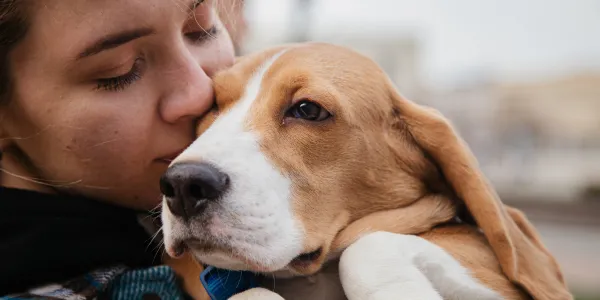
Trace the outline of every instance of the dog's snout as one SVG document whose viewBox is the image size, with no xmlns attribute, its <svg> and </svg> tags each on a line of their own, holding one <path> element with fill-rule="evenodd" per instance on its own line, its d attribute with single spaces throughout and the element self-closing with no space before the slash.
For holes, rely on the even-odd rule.
<svg viewBox="0 0 600 300">
<path fill-rule="evenodd" d="M 229 186 L 229 176 L 210 164 L 206 163 L 192 162 L 183 162 L 172 165 L 160 179 L 160 186 L 161 192 L 167 197 L 167 204 L 170 210 L 173 214 L 187 219 L 202 213 L 207 206 L 208 202 L 218 200 L 227 190 Z"/>
</svg>

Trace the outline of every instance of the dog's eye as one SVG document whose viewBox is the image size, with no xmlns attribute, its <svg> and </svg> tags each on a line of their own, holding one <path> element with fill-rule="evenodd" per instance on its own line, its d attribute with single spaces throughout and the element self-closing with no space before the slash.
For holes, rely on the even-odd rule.
<svg viewBox="0 0 600 300">
<path fill-rule="evenodd" d="M 316 103 L 308 100 L 302 100 L 298 102 L 288 110 L 287 117 L 289 117 L 311 121 L 322 121 L 329 118 L 331 115 L 329 112 Z"/>
</svg>

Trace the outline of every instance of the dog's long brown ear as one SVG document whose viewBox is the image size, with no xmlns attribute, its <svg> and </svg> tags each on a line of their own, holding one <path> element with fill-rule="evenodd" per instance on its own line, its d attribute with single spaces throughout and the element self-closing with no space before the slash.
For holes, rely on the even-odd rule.
<svg viewBox="0 0 600 300">
<path fill-rule="evenodd" d="M 522 213 L 513 208 L 508 208 L 501 202 L 493 188 L 482 173 L 474 156 L 446 119 L 436 111 L 406 100 L 389 84 L 389 88 L 395 111 L 399 120 L 410 133 L 417 144 L 438 166 L 449 185 L 463 202 L 486 237 L 499 261 L 504 272 L 510 280 L 524 288 L 535 299 L 572 299 L 556 261 L 543 245 L 536 231 Z"/>
<path fill-rule="evenodd" d="M 199 279 L 201 274 L 204 269 L 192 256 L 189 252 L 185 252 L 182 258 L 172 258 L 165 254 L 163 256 L 163 263 L 166 265 L 171 267 L 181 281 L 185 291 L 193 300 L 210 300 L 210 297 Z"/>
</svg>

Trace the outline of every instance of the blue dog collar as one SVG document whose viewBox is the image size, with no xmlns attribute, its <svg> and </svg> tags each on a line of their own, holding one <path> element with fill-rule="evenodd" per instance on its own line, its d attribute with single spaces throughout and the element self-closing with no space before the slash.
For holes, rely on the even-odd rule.
<svg viewBox="0 0 600 300">
<path fill-rule="evenodd" d="M 258 286 L 257 275 L 251 272 L 245 271 L 233 271 L 216 268 L 212 266 L 207 266 L 200 276 L 201 282 L 211 299 L 212 300 L 224 300 L 228 299 L 234 295 L 247 290 Z"/>
</svg>

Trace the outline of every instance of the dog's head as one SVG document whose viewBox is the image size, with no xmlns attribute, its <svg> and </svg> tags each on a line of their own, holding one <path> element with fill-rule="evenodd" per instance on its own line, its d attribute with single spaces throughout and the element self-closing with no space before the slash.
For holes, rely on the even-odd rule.
<svg viewBox="0 0 600 300">
<path fill-rule="evenodd" d="M 269 272 L 286 270 L 305 275 L 317 271 L 324 261 L 337 234 L 349 224 L 375 212 L 408 206 L 431 194 L 444 194 L 461 200 L 485 234 L 509 278 L 524 286 L 533 294 L 545 280 L 544 288 L 554 284 L 553 290 L 564 288 L 562 276 L 554 259 L 547 252 L 526 220 L 515 221 L 480 172 L 475 160 L 446 120 L 435 111 L 406 100 L 399 95 L 386 75 L 373 61 L 351 50 L 331 45 L 314 43 L 275 48 L 242 58 L 230 69 L 215 77 L 216 107 L 199 125 L 197 140 L 175 160 L 160 182 L 165 195 L 162 215 L 166 250 L 176 256 L 184 245 L 202 262 L 224 268 Z"/>
</svg>

